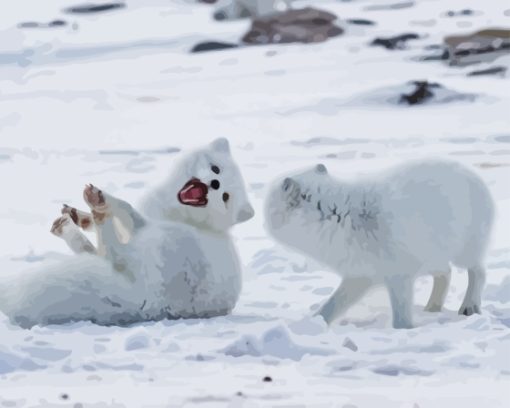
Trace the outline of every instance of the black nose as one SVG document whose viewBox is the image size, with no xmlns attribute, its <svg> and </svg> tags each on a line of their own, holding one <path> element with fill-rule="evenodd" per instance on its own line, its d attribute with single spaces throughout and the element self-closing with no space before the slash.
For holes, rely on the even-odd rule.
<svg viewBox="0 0 510 408">
<path fill-rule="evenodd" d="M 216 190 L 220 188 L 220 182 L 217 180 L 215 179 L 211 181 L 210 186 L 212 189 Z"/>
</svg>

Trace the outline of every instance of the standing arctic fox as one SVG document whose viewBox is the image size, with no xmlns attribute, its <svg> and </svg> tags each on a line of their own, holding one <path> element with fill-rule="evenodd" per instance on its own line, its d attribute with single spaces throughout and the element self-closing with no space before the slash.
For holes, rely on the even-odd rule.
<svg viewBox="0 0 510 408">
<path fill-rule="evenodd" d="M 233 225 L 248 220 L 254 213 L 247 197 L 241 175 L 230 154 L 227 139 L 218 139 L 208 146 L 184 157 L 169 180 L 146 200 L 149 217 L 140 215 L 131 205 L 104 192 L 91 185 L 85 186 L 84 199 L 91 210 L 91 214 L 65 206 L 61 217 L 55 221 L 51 232 L 64 239 L 76 255 L 40 270 L 29 271 L 17 277 L 15 282 L 1 282 L 0 309 L 14 322 L 24 327 L 30 327 L 37 324 L 58 324 L 72 321 L 85 320 L 107 325 L 123 325 L 139 321 L 172 318 L 208 317 L 230 313 L 237 302 L 241 287 L 241 270 L 236 251 L 228 231 Z M 97 235 L 97 248 L 80 232 L 80 227 L 86 230 L 95 230 Z"/>
<path fill-rule="evenodd" d="M 413 285 L 416 276 L 431 273 L 434 277 L 433 289 L 426 311 L 441 311 L 450 281 L 450 263 L 468 270 L 469 282 L 466 295 L 458 313 L 466 315 L 480 312 L 482 291 L 485 279 L 484 259 L 494 216 L 494 205 L 489 191 L 481 179 L 468 169 L 456 163 L 445 161 L 424 161 L 400 166 L 379 175 L 347 181 L 342 181 L 329 175 L 325 166 L 321 164 L 308 171 L 288 177 L 276 183 L 268 196 L 266 214 L 268 230 L 282 243 L 302 251 L 342 275 L 343 279 L 340 286 L 318 312 L 329 324 L 345 311 L 374 285 L 383 284 L 388 288 L 393 314 L 393 327 L 398 328 L 412 328 Z"/>
</svg>

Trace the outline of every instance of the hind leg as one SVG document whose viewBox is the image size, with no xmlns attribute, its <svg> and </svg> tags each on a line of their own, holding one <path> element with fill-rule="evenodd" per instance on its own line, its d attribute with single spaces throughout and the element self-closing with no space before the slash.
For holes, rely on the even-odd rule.
<svg viewBox="0 0 510 408">
<path fill-rule="evenodd" d="M 484 268 L 480 266 L 468 268 L 468 286 L 464 300 L 459 310 L 459 314 L 469 316 L 475 313 L 481 314 L 481 296 L 483 288 L 485 284 L 485 277 L 486 273 Z"/>
<path fill-rule="evenodd" d="M 65 214 L 54 221 L 51 229 L 51 233 L 63 239 L 74 253 L 88 253 L 95 254 L 96 251 L 93 245 L 79 229 L 79 228 L 73 221 L 69 214 Z"/>
<path fill-rule="evenodd" d="M 440 312 L 444 304 L 448 290 L 451 278 L 451 270 L 448 266 L 448 269 L 442 272 L 433 274 L 433 287 L 431 295 L 429 301 L 423 310 L 430 312 Z"/>
</svg>

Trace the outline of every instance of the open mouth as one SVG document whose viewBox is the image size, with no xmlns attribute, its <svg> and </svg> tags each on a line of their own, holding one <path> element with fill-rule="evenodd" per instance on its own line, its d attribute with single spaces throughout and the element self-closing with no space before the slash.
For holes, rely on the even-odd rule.
<svg viewBox="0 0 510 408">
<path fill-rule="evenodd" d="M 207 185 L 203 183 L 197 178 L 193 178 L 184 185 L 178 193 L 178 198 L 180 203 L 186 205 L 198 207 L 203 207 L 207 205 L 208 201 L 207 197 L 208 189 Z"/>
</svg>

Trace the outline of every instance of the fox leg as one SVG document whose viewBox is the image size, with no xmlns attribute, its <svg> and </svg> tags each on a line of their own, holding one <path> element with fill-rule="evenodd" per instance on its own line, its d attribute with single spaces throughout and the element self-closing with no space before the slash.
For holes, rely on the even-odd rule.
<svg viewBox="0 0 510 408">
<path fill-rule="evenodd" d="M 431 312 L 437 312 L 441 311 L 445 301 L 449 286 L 451 277 L 451 271 L 449 267 L 446 267 L 443 271 L 437 272 L 433 274 L 433 287 L 431 295 L 429 300 L 424 310 Z"/>
<path fill-rule="evenodd" d="M 81 231 L 77 225 L 73 221 L 70 215 L 66 213 L 54 221 L 50 232 L 63 239 L 74 253 L 88 253 L 95 254 L 96 250 L 93 245 Z"/>
<path fill-rule="evenodd" d="M 339 316 L 344 312 L 364 295 L 372 285 L 371 280 L 366 278 L 344 278 L 340 286 L 316 314 L 322 316 L 328 325 L 329 325 Z"/>
<path fill-rule="evenodd" d="M 85 187 L 83 195 L 85 201 L 91 209 L 92 216 L 96 229 L 98 244 L 97 253 L 102 256 L 111 261 L 115 269 L 121 272 L 127 270 L 127 257 L 129 249 L 127 244 L 130 238 L 145 224 L 145 220 L 126 202 L 116 198 L 91 185 Z M 125 240 L 124 233 L 129 233 L 129 239 Z M 123 227 L 123 231 L 119 232 L 119 226 Z"/>
</svg>

